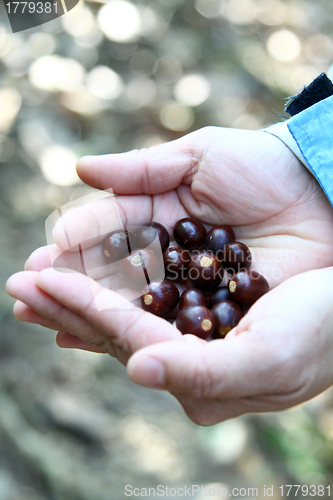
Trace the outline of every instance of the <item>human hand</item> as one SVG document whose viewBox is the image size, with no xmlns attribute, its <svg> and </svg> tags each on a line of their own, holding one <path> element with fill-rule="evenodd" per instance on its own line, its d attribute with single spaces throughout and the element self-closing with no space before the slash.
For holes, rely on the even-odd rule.
<svg viewBox="0 0 333 500">
<path fill-rule="evenodd" d="M 143 224 L 150 220 L 160 221 L 171 231 L 175 222 L 182 217 L 190 216 L 209 225 L 228 224 L 235 228 L 236 238 L 250 247 L 256 268 L 268 278 L 272 287 L 289 277 L 310 269 L 326 267 L 333 264 L 332 252 L 333 234 L 332 230 L 333 211 L 319 184 L 283 142 L 268 133 L 212 127 L 206 127 L 174 141 L 145 150 L 131 151 L 127 153 L 83 158 L 78 162 L 78 173 L 84 182 L 98 189 L 111 189 L 118 194 L 117 201 L 124 224 Z M 96 211 L 87 218 L 82 211 L 73 212 L 65 219 L 68 232 L 79 241 L 87 239 L 98 229 L 102 234 L 107 215 L 96 206 Z M 67 248 L 63 228 L 55 232 L 55 242 L 62 248 Z"/>
<path fill-rule="evenodd" d="M 148 346 L 133 354 L 127 365 L 128 374 L 134 382 L 148 387 L 167 390 L 177 398 L 189 417 L 198 424 L 211 425 L 247 413 L 276 411 L 286 409 L 311 399 L 333 384 L 333 267 L 326 269 L 306 272 L 287 280 L 260 298 L 231 332 L 223 339 L 207 342 L 192 335 L 184 335 L 181 339 Z"/>
<path fill-rule="evenodd" d="M 333 236 L 331 229 L 333 221 L 332 209 L 317 182 L 286 146 L 278 139 L 266 133 L 207 127 L 175 141 L 149 149 L 121 154 L 84 158 L 79 162 L 78 171 L 83 181 L 100 189 L 112 188 L 118 194 L 117 202 L 125 224 L 141 224 L 151 220 L 160 221 L 170 229 L 178 219 L 189 215 L 208 224 L 229 224 L 234 227 L 237 238 L 251 247 L 255 267 L 267 277 L 272 287 L 290 276 L 310 269 L 331 265 Z M 151 343 L 166 340 L 176 334 L 165 321 L 155 318 L 153 328 L 132 329 L 135 342 L 128 342 L 124 349 L 124 338 L 129 324 L 122 315 L 122 331 L 117 330 L 118 321 L 105 321 L 102 326 L 97 319 L 97 312 L 93 311 L 94 318 L 87 317 L 86 304 L 80 295 L 77 281 L 80 277 L 59 273 L 56 289 L 52 289 L 50 276 L 36 287 L 35 280 L 38 272 L 51 266 L 48 249 L 44 248 L 34 253 L 28 261 L 26 273 L 18 273 L 9 283 L 9 291 L 21 301 L 15 305 L 15 313 L 19 319 L 38 322 L 66 333 L 58 333 L 58 344 L 64 347 L 96 348 L 114 354 L 124 362 L 135 350 Z M 107 214 L 93 211 L 72 211 L 66 217 L 65 226 L 75 241 L 85 241 L 98 231 L 102 234 Z M 67 245 L 63 230 L 55 230 L 55 240 L 59 247 L 66 251 Z M 47 292 L 47 300 L 53 300 L 53 306 L 62 305 L 61 312 L 52 316 L 41 289 Z M 90 335 L 83 335 L 84 327 L 73 327 L 79 316 Z M 145 313 L 141 325 L 153 320 Z M 116 295 L 108 298 L 116 302 Z M 77 298 L 73 305 L 70 298 Z M 107 313 L 99 316 L 105 318 Z"/>
</svg>

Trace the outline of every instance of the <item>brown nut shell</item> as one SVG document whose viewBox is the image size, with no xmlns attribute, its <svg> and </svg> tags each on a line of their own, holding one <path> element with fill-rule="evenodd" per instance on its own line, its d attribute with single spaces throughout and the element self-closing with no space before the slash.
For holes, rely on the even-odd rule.
<svg viewBox="0 0 333 500">
<path fill-rule="evenodd" d="M 225 247 L 225 249 L 223 261 L 223 265 L 226 270 L 227 271 L 232 274 L 236 273 L 242 270 L 249 269 L 251 265 L 252 261 L 252 255 L 250 250 L 244 243 L 240 242 L 232 242 Z"/>
<path fill-rule="evenodd" d="M 122 262 L 122 271 L 127 284 L 130 288 L 142 289 L 147 283 L 157 279 L 163 274 L 163 268 L 155 254 L 152 251 L 144 249 L 138 249 L 128 255 Z"/>
<path fill-rule="evenodd" d="M 201 246 L 205 239 L 206 235 L 206 230 L 202 223 L 193 219 L 189 218 L 183 218 L 176 222 L 174 229 L 174 237 L 178 244 L 190 251 L 197 249 Z"/>
<path fill-rule="evenodd" d="M 144 293 L 141 297 L 142 308 L 147 311 L 151 313 L 160 317 L 163 317 L 170 313 L 175 309 L 178 304 L 179 298 L 179 292 L 177 286 L 173 283 L 169 281 L 165 280 L 160 283 L 158 282 L 153 282 L 148 286 L 144 288 Z"/>
<path fill-rule="evenodd" d="M 217 257 L 212 252 L 203 252 L 191 258 L 188 268 L 188 277 L 193 286 L 206 291 L 213 290 L 219 286 L 223 278 L 223 269 L 221 264 Z"/>
<path fill-rule="evenodd" d="M 242 310 L 240 306 L 234 302 L 226 300 L 215 304 L 211 310 L 214 316 L 216 324 L 215 325 L 215 329 L 213 335 L 214 338 L 224 338 L 229 331 L 233 329 L 244 315 Z"/>
<path fill-rule="evenodd" d="M 215 327 L 215 321 L 213 313 L 207 308 L 203 306 L 187 306 L 180 310 L 176 318 L 176 325 L 179 330 L 184 334 L 190 333 L 203 339 L 207 339 L 214 331 Z"/>
<path fill-rule="evenodd" d="M 152 244 L 158 236 L 161 246 L 162 252 L 166 250 L 170 242 L 170 237 L 168 231 L 161 223 L 153 222 L 149 223 L 144 226 L 142 226 L 136 231 L 135 236 L 137 248 L 145 248 Z"/>
<path fill-rule="evenodd" d="M 190 253 L 186 250 L 179 247 L 169 247 L 164 251 L 163 256 L 165 270 L 165 274 L 166 278 L 173 281 L 186 280 L 188 272 L 188 266 L 191 259 Z"/>
<path fill-rule="evenodd" d="M 233 278 L 228 283 L 229 292 L 231 299 L 242 305 L 251 305 L 263 295 L 269 291 L 269 285 L 266 279 L 258 272 L 253 270 L 251 271 L 244 270 L 235 274 Z"/>
<path fill-rule="evenodd" d="M 226 246 L 231 243 L 235 241 L 235 234 L 232 228 L 228 225 L 217 225 L 212 227 L 207 234 L 205 241 L 205 249 L 210 251 L 216 255 L 221 262 L 224 257 L 224 251 Z"/>
</svg>

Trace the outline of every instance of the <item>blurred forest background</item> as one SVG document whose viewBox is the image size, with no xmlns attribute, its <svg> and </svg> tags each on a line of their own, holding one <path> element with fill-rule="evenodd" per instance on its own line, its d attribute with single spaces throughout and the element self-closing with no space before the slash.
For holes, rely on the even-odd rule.
<svg viewBox="0 0 333 500">
<path fill-rule="evenodd" d="M 275 414 L 249 415 L 208 428 L 200 427 L 189 421 L 176 401 L 168 394 L 137 387 L 128 380 L 123 366 L 107 356 L 59 349 L 54 343 L 54 333 L 38 326 L 19 323 L 12 315 L 13 300 L 4 292 L 4 284 L 9 275 L 22 269 L 26 259 L 35 248 L 45 244 L 44 219 L 59 206 L 90 192 L 75 175 L 75 160 L 85 154 L 102 154 L 149 146 L 173 139 L 198 128 L 209 125 L 256 129 L 281 120 L 286 97 L 297 93 L 333 62 L 333 0 L 146 0 L 139 1 L 112 0 L 108 2 L 86 1 L 64 16 L 39 27 L 12 35 L 3 9 L 0 30 L 0 242 L 1 252 L 0 325 L 0 500 L 107 500 L 125 498 L 125 484 L 137 487 L 224 484 L 233 487 L 259 487 L 259 498 L 263 498 L 263 485 L 274 485 L 274 498 L 280 498 L 279 486 L 284 484 L 333 485 L 333 398 L 330 390 L 298 408 Z M 299 497 L 310 498 L 304 489 Z M 199 500 L 208 497 L 197 494 Z"/>
</svg>

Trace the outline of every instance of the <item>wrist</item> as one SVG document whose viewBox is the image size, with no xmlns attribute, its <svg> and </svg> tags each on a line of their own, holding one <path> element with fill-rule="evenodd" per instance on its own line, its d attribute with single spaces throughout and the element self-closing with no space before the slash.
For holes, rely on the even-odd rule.
<svg viewBox="0 0 333 500">
<path fill-rule="evenodd" d="M 287 121 L 283 122 L 280 122 L 272 125 L 261 130 L 261 131 L 269 133 L 280 139 L 309 170 L 311 171 L 311 168 L 306 159 L 303 155 L 296 141 L 288 128 Z"/>
<path fill-rule="evenodd" d="M 281 139 L 317 180 L 328 199 L 333 207 L 333 143 L 332 139 L 333 121 L 333 85 L 331 81 L 325 74 L 321 75 L 298 95 L 290 99 L 286 111 L 292 115 L 290 119 L 262 130 Z"/>
</svg>

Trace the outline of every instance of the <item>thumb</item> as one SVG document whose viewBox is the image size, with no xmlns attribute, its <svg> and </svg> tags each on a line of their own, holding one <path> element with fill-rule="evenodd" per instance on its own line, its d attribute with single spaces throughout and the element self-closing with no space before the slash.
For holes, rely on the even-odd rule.
<svg viewBox="0 0 333 500">
<path fill-rule="evenodd" d="M 186 176 L 188 185 L 190 184 L 195 164 L 194 159 L 195 154 L 192 147 L 193 142 L 200 144 L 200 140 L 192 140 L 195 132 L 176 140 L 152 147 L 148 149 L 133 150 L 125 153 L 96 156 L 88 156 L 81 158 L 77 164 L 77 172 L 81 179 L 86 183 L 98 189 L 107 189 L 111 187 L 116 194 L 159 194 L 177 188 Z"/>
<path fill-rule="evenodd" d="M 164 342 L 146 347 L 141 349 L 131 356 L 127 366 L 128 374 L 133 382 L 148 387 L 167 390 L 174 394 L 186 396 L 213 398 L 235 398 L 269 392 L 278 386 L 279 382 L 271 355 L 267 355 L 262 345 L 256 345 L 248 339 L 244 331 L 241 336 L 207 342 L 191 335 L 184 335 L 181 340 Z M 278 356 L 275 363 L 279 364 L 282 360 Z"/>
</svg>

